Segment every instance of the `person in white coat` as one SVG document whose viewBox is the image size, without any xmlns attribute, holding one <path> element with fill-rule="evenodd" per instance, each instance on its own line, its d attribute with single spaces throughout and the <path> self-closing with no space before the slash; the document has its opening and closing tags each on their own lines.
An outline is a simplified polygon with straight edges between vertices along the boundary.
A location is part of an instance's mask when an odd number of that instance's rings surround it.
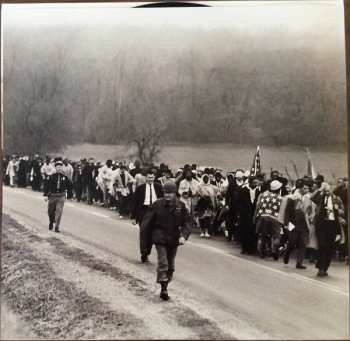
<svg viewBox="0 0 350 341">
<path fill-rule="evenodd" d="M 192 172 L 190 169 L 186 169 L 185 172 L 185 178 L 179 183 L 179 187 L 178 192 L 180 196 L 180 200 L 184 203 L 190 214 L 193 218 L 193 213 L 195 205 L 196 205 L 198 196 L 199 182 L 195 179 L 193 177 Z"/>
<path fill-rule="evenodd" d="M 132 191 L 132 187 L 134 182 L 134 178 L 127 172 L 127 168 L 125 165 L 121 165 L 118 170 L 115 170 L 112 175 L 110 186 L 111 192 L 117 195 L 118 201 L 119 210 L 120 218 L 129 214 L 130 206 L 130 202 Z"/>
<path fill-rule="evenodd" d="M 66 157 L 63 161 L 63 165 L 62 170 L 63 170 L 63 174 L 67 176 L 72 183 L 73 178 L 73 174 L 74 170 L 72 166 L 68 161 Z"/>
<path fill-rule="evenodd" d="M 9 178 L 10 182 L 10 186 L 13 187 L 15 186 L 15 180 L 17 172 L 18 166 L 18 161 L 16 155 L 12 155 L 12 159 L 9 162 L 6 170 L 6 174 Z"/>
<path fill-rule="evenodd" d="M 112 160 L 108 159 L 110 160 L 107 160 L 105 165 L 99 168 L 98 172 L 99 172 L 96 180 L 99 187 L 100 187 L 103 194 L 103 204 L 106 208 L 108 205 L 108 199 L 110 184 L 112 178 L 113 172 L 111 166 L 112 168 Z"/>
</svg>

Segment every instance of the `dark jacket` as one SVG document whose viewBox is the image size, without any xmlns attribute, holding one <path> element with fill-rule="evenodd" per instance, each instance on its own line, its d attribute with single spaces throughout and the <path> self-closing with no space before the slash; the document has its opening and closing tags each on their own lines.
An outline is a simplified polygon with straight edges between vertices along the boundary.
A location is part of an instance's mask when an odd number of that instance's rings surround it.
<svg viewBox="0 0 350 341">
<path fill-rule="evenodd" d="M 142 184 L 136 188 L 133 199 L 133 204 L 131 212 L 131 219 L 136 219 L 137 222 L 141 222 L 143 217 L 145 213 L 145 208 L 144 204 L 146 192 L 146 185 L 148 184 Z M 163 197 L 163 189 L 161 185 L 155 182 L 153 185 L 158 199 Z"/>
<path fill-rule="evenodd" d="M 325 196 L 322 192 L 318 192 L 310 199 L 317 205 L 315 213 L 315 225 L 316 231 L 322 229 L 322 225 L 327 218 L 327 214 L 325 202 Z M 342 202 L 340 198 L 335 195 L 331 195 L 333 206 L 334 215 L 336 223 L 336 229 L 335 234 L 341 234 L 340 218 L 344 216 L 344 210 Z"/>
<path fill-rule="evenodd" d="M 254 213 L 256 209 L 258 198 L 260 194 L 260 192 L 258 188 L 256 188 L 255 193 L 255 199 L 253 203 L 251 201 L 249 188 L 245 187 L 242 187 L 237 190 L 237 208 L 238 214 L 242 222 L 249 223 L 247 222 L 251 223 L 253 219 Z"/>
<path fill-rule="evenodd" d="M 192 228 L 191 218 L 184 204 L 177 199 L 174 203 L 167 204 L 164 198 L 160 198 L 148 210 L 140 226 L 141 240 L 147 240 L 147 236 L 152 235 L 152 240 L 154 244 L 175 246 L 179 245 L 179 239 L 182 235 L 187 240 L 191 233 L 191 226 Z M 141 250 L 142 248 L 142 241 L 141 243 Z"/>
<path fill-rule="evenodd" d="M 52 194 L 61 193 L 65 193 L 67 190 L 67 198 L 71 198 L 72 196 L 72 184 L 68 177 L 60 173 L 55 173 L 49 178 L 47 187 L 45 191 L 44 195 L 49 196 Z M 59 176 L 60 177 L 60 181 L 58 181 Z"/>
<path fill-rule="evenodd" d="M 95 169 L 94 165 L 86 164 L 82 169 L 82 180 L 83 186 L 90 186 L 90 187 L 95 185 L 95 179 L 94 181 L 95 175 Z"/>
</svg>

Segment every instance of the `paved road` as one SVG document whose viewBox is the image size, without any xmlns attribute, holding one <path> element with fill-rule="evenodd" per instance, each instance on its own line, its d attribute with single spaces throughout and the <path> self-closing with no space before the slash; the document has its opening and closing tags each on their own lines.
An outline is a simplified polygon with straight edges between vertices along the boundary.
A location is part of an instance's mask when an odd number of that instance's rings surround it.
<svg viewBox="0 0 350 341">
<path fill-rule="evenodd" d="M 176 266 L 176 278 L 172 285 L 192 293 L 200 302 L 204 302 L 212 308 L 210 312 L 211 318 L 226 329 L 231 328 L 232 332 L 237 338 L 292 339 L 312 339 L 345 338 L 349 333 L 349 268 L 339 262 L 331 266 L 329 279 L 317 279 L 315 268 L 311 267 L 303 271 L 295 269 L 293 260 L 288 266 L 276 261 L 241 256 L 238 249 L 219 238 L 207 240 L 199 239 L 197 235 L 193 235 L 190 242 L 179 250 Z M 67 201 L 65 205 L 62 226 L 63 233 L 119 256 L 132 263 L 138 263 L 138 228 L 131 225 L 128 220 L 119 219 L 114 211 Z M 46 204 L 41 194 L 22 189 L 13 189 L 5 187 L 3 191 L 3 204 L 4 212 L 47 230 Z M 155 272 L 156 259 L 154 250 L 151 259 L 153 265 L 148 267 L 150 272 Z"/>
</svg>

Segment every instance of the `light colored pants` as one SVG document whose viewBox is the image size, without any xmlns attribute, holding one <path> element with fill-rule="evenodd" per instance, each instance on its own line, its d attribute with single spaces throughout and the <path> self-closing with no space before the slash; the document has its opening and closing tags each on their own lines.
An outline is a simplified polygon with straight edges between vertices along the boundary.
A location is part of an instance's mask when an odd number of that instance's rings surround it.
<svg viewBox="0 0 350 341">
<path fill-rule="evenodd" d="M 65 193 L 59 193 L 57 194 L 51 194 L 48 200 L 48 212 L 50 223 L 55 223 L 55 229 L 59 229 L 61 219 L 63 211 L 64 204 L 66 196 Z"/>
<path fill-rule="evenodd" d="M 10 182 L 10 186 L 13 187 L 14 187 L 15 183 L 15 175 L 9 175 Z"/>
</svg>

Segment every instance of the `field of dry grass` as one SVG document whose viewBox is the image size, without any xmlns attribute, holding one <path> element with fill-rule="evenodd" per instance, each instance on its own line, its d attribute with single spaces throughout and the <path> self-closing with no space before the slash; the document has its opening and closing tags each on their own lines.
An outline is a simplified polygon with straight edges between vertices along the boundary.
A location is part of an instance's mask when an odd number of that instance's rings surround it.
<svg viewBox="0 0 350 341">
<path fill-rule="evenodd" d="M 238 168 L 249 169 L 252 163 L 253 157 L 255 153 L 255 147 L 251 146 L 241 146 L 226 144 L 200 144 L 196 145 L 171 145 L 164 147 L 158 162 L 164 162 L 170 165 L 174 169 L 184 165 L 186 163 L 194 163 L 204 166 L 213 166 L 221 168 L 225 170 L 233 170 Z M 261 158 L 261 162 L 264 172 L 270 172 L 271 167 L 285 173 L 284 168 L 287 167 L 289 173 L 294 179 L 296 176 L 291 161 L 296 164 L 298 171 L 301 176 L 305 174 L 307 169 L 307 163 L 305 149 L 298 147 L 268 147 L 260 146 Z M 62 152 L 71 159 L 77 160 L 83 157 L 94 157 L 99 161 L 104 161 L 109 158 L 121 160 L 128 160 L 128 147 L 120 145 L 104 145 L 81 144 L 70 146 Z M 317 150 L 310 149 L 313 163 L 317 172 L 326 176 L 330 181 L 334 180 L 332 174 L 338 177 L 347 175 L 347 156 L 345 152 L 341 152 Z"/>
</svg>

